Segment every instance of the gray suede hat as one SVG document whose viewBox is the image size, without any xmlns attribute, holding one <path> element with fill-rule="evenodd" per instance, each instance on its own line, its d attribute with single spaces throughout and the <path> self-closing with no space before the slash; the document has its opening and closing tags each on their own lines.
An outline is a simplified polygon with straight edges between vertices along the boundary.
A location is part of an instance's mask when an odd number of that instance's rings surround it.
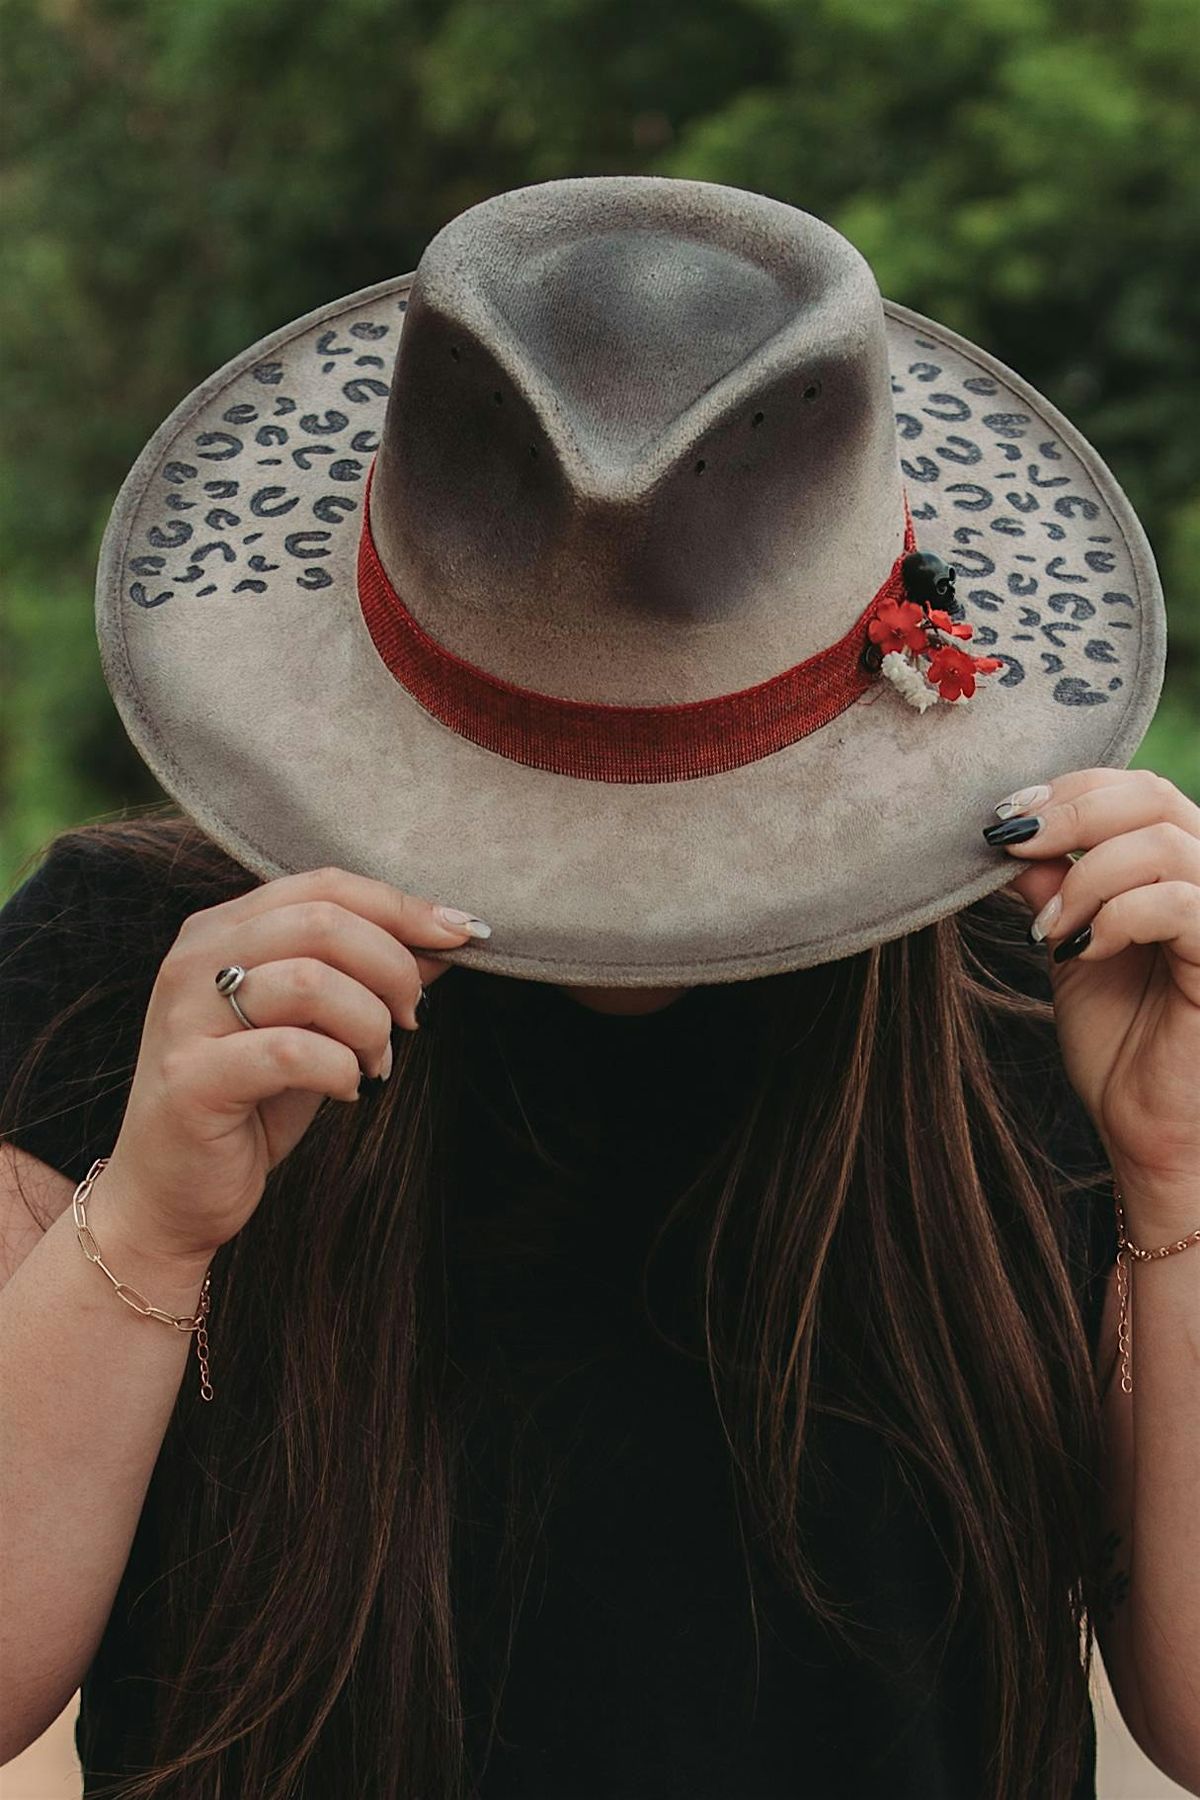
<svg viewBox="0 0 1200 1800">
<path fill-rule="evenodd" d="M 333 301 L 252 345 L 186 397 L 147 444 L 117 496 L 99 558 L 96 619 L 104 675 L 131 740 L 164 789 L 230 854 L 263 879 L 332 863 L 472 911 L 493 927 L 446 960 L 553 983 L 655 986 L 739 980 L 818 964 L 902 935 L 963 907 L 1012 878 L 1012 860 L 980 837 L 1003 795 L 1074 768 L 1127 765 L 1151 721 L 1163 681 L 1166 615 L 1153 557 L 1130 503 L 1097 453 L 1054 407 L 996 359 L 939 324 L 883 299 L 868 264 L 844 237 L 805 211 L 751 192 L 706 182 L 626 176 L 549 181 L 497 195 L 453 218 L 428 244 L 415 271 Z"/>
</svg>

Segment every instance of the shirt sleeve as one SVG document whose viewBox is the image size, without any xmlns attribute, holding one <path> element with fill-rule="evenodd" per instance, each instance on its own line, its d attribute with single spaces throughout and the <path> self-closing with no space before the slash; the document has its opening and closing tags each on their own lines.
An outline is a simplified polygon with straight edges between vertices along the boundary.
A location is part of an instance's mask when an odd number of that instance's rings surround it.
<svg viewBox="0 0 1200 1800">
<path fill-rule="evenodd" d="M 159 966 L 173 935 L 151 926 L 147 879 L 133 856 L 114 851 L 110 845 L 65 834 L 0 909 L 0 1136 L 78 1182 L 96 1157 L 110 1154 L 119 1131 L 138 1055 L 142 1023 Z"/>
</svg>

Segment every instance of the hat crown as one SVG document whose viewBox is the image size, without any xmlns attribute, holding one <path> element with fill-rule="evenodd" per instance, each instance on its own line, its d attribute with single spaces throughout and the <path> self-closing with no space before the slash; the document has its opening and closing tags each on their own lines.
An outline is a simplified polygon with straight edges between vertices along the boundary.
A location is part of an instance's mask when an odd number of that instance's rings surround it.
<svg viewBox="0 0 1200 1800">
<path fill-rule="evenodd" d="M 616 177 L 518 191 L 466 214 L 433 241 L 418 270 L 336 298 L 247 347 L 183 398 L 130 468 L 103 536 L 95 613 L 105 675 L 130 738 L 162 785 L 229 854 L 266 880 L 297 870 L 339 865 L 481 914 L 494 936 L 446 955 L 498 974 L 542 981 L 642 985 L 739 982 L 858 953 L 969 905 L 1006 877 L 970 821 L 1037 771 L 1123 766 L 1144 734 L 1163 682 L 1166 616 L 1153 558 L 1134 511 L 1095 449 L 1038 391 L 976 343 L 877 294 L 864 264 L 837 236 L 777 201 L 699 184 Z M 1002 665 L 974 695 L 934 704 L 889 678 L 917 673 L 893 645 L 874 674 L 866 649 L 925 628 L 898 604 L 906 482 L 918 552 L 952 563 L 975 649 Z"/>
<path fill-rule="evenodd" d="M 413 615 L 443 645 L 501 678 L 567 697 L 651 704 L 702 698 L 769 677 L 835 640 L 864 607 L 901 548 L 903 509 L 882 300 L 870 267 L 849 242 L 822 221 L 779 201 L 717 184 L 652 177 L 597 177 L 540 183 L 486 200 L 457 216 L 430 241 L 415 273 L 394 372 L 371 500 L 371 525 L 385 570 Z"/>
</svg>

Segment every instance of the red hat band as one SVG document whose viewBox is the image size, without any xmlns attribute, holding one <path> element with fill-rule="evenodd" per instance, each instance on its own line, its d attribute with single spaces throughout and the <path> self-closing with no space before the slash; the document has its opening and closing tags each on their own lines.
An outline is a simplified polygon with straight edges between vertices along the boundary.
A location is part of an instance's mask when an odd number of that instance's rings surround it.
<svg viewBox="0 0 1200 1800">
<path fill-rule="evenodd" d="M 794 666 L 751 687 L 702 700 L 657 706 L 634 706 L 557 697 L 508 682 L 466 661 L 432 638 L 405 605 L 380 561 L 368 518 L 373 462 L 366 481 L 357 565 L 357 587 L 362 614 L 378 654 L 393 676 L 427 712 L 461 736 L 513 761 L 565 775 L 607 782 L 651 783 L 697 778 L 751 763 L 796 742 L 840 715 L 878 681 L 880 666 L 902 662 L 928 692 L 928 700 L 967 698 L 974 688 L 973 676 L 1002 667 L 996 658 L 976 658 L 941 640 L 941 633 L 969 638 L 972 629 L 914 599 L 904 566 L 916 549 L 913 523 L 906 499 L 904 548 L 876 593 L 843 637 Z M 921 657 L 929 658 L 925 674 L 918 672 Z"/>
</svg>

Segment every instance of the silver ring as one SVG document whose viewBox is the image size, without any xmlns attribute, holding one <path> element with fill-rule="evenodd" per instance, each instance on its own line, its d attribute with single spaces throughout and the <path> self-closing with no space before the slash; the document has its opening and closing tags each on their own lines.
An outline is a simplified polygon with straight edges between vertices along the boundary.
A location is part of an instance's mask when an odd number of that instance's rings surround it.
<svg viewBox="0 0 1200 1800">
<path fill-rule="evenodd" d="M 250 1029 L 256 1028 L 253 1022 L 246 1016 L 236 997 L 235 991 L 246 978 L 247 970 L 239 965 L 233 965 L 219 970 L 214 980 L 219 991 L 228 999 L 242 1025 Z"/>
</svg>

